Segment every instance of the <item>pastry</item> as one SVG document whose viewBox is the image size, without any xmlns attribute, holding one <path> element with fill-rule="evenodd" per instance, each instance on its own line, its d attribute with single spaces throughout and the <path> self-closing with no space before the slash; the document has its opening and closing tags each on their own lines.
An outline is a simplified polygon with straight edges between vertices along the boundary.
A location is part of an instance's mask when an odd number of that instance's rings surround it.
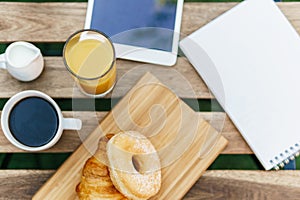
<svg viewBox="0 0 300 200">
<path fill-rule="evenodd" d="M 82 173 L 81 182 L 76 186 L 76 191 L 80 200 L 100 200 L 108 199 L 123 200 L 127 199 L 138 200 L 146 200 L 153 196 L 159 191 L 161 184 L 161 174 L 159 157 L 152 143 L 144 136 L 137 132 L 130 131 L 128 132 L 121 133 L 114 135 L 110 134 L 100 139 L 97 151 L 93 156 L 86 161 Z"/>
<path fill-rule="evenodd" d="M 95 155 L 88 159 L 85 164 L 82 173 L 81 182 L 77 185 L 76 190 L 78 196 L 80 200 L 94 200 L 98 199 L 117 200 L 123 200 L 128 199 L 120 193 L 114 186 L 110 178 L 108 169 L 106 165 L 106 145 L 110 135 L 106 137 L 101 138 L 99 142 L 98 149 L 95 154 Z"/>
<path fill-rule="evenodd" d="M 107 143 L 107 155 L 109 166 L 110 177 L 115 187 L 125 196 L 130 199 L 137 200 L 143 200 L 148 199 L 156 194 L 159 190 L 161 186 L 161 178 L 160 161 L 157 153 L 151 142 L 143 135 L 137 132 L 129 131 L 128 132 L 120 133 L 113 136 Z"/>
</svg>

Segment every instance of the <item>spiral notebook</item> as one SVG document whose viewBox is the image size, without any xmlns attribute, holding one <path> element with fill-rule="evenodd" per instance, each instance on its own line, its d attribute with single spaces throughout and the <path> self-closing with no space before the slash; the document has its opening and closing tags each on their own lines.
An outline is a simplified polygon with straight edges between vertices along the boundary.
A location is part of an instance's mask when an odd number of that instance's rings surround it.
<svg viewBox="0 0 300 200">
<path fill-rule="evenodd" d="M 182 50 L 211 90 L 223 108 L 232 120 L 266 170 L 282 167 L 299 154 L 300 146 L 300 49 L 300 40 L 299 36 L 292 26 L 272 0 L 246 0 L 206 25 L 181 41 L 180 46 Z"/>
</svg>

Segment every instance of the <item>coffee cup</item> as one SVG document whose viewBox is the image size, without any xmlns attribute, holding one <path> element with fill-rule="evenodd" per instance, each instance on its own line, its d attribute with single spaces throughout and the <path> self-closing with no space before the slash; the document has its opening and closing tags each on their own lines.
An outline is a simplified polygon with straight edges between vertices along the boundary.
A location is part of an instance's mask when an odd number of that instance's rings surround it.
<svg viewBox="0 0 300 200">
<path fill-rule="evenodd" d="M 60 109 L 53 99 L 44 93 L 34 90 L 28 90 L 16 94 L 8 100 L 3 109 L 1 116 L 1 124 L 3 132 L 7 139 L 15 146 L 21 149 L 29 151 L 39 151 L 47 149 L 51 147 L 58 142 L 64 130 L 80 130 L 82 125 L 81 119 L 69 118 L 64 118 Z"/>
<path fill-rule="evenodd" d="M 0 68 L 5 69 L 15 78 L 21 81 L 31 81 L 37 78 L 43 71 L 44 65 L 43 57 L 40 50 L 32 44 L 27 42 L 22 41 L 18 41 L 13 43 L 9 45 L 4 53 L 0 55 Z"/>
</svg>

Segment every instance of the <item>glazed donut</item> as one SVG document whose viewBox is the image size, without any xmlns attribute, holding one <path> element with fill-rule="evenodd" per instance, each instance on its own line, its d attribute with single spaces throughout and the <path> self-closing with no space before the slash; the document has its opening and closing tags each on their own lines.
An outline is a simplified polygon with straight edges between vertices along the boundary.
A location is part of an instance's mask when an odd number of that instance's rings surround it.
<svg viewBox="0 0 300 200">
<path fill-rule="evenodd" d="M 148 199 L 158 193 L 161 186 L 161 173 L 159 156 L 151 142 L 143 135 L 137 132 L 131 131 L 117 134 L 112 137 L 107 144 L 107 154 L 109 165 L 109 170 L 111 179 L 115 187 L 125 196 L 130 199 L 137 200 L 143 200 Z"/>
</svg>

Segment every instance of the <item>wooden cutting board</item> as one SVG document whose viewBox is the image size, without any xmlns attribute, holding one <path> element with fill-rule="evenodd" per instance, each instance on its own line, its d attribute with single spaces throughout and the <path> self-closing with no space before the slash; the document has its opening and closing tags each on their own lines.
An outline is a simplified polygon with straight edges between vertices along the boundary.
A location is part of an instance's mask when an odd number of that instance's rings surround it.
<svg viewBox="0 0 300 200">
<path fill-rule="evenodd" d="M 40 189 L 33 197 L 34 200 L 47 199 L 64 200 L 73 199 L 77 199 L 75 188 L 80 181 L 82 168 L 86 161 L 97 150 L 99 138 L 108 133 L 117 133 L 123 130 L 135 130 L 140 132 L 148 137 L 154 145 L 159 154 L 162 166 L 162 185 L 159 193 L 151 199 L 181 199 L 192 186 L 215 159 L 227 144 L 227 140 L 220 136 L 215 144 L 206 156 L 200 158 L 201 147 L 207 146 L 206 144 L 215 138 L 216 132 L 200 115 L 196 113 L 165 86 L 159 82 L 160 81 L 148 72 L 140 80 L 113 109 L 83 143 L 65 162 L 57 171 Z"/>
</svg>

